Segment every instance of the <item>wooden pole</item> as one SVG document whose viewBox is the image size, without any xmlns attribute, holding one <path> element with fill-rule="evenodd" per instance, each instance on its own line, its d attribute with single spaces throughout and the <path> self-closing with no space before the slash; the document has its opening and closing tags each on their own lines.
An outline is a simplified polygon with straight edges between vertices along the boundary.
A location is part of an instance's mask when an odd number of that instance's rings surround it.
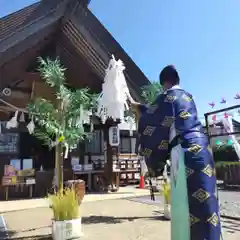
<svg viewBox="0 0 240 240">
<path fill-rule="evenodd" d="M 104 148 L 105 153 L 104 155 L 106 159 L 105 158 L 105 163 L 104 174 L 107 181 L 107 187 L 111 186 L 112 188 L 113 186 L 112 180 L 113 176 L 113 153 L 112 148 L 109 143 L 109 124 L 106 123 L 104 126 L 103 130 L 104 138 L 104 142 L 105 150 Z"/>
<path fill-rule="evenodd" d="M 63 149 L 62 144 L 58 142 L 60 137 L 59 133 L 56 137 L 56 140 L 57 144 L 55 147 L 55 171 L 56 171 L 55 175 L 57 179 L 56 178 L 57 188 L 58 190 L 62 188 L 63 186 Z M 62 115 L 63 113 L 63 107 L 62 100 L 57 100 L 58 117 L 57 115 L 58 120 L 62 123 L 62 126 L 64 123 L 64 119 Z"/>
</svg>

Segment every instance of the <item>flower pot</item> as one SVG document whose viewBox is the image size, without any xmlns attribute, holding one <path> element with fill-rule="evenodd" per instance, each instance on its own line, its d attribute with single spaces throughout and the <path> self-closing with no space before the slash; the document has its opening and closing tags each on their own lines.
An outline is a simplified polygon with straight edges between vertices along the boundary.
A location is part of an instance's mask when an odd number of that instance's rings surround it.
<svg viewBox="0 0 240 240">
<path fill-rule="evenodd" d="M 170 208 L 170 204 L 164 204 L 164 218 L 168 220 L 172 219 L 171 218 Z"/>
<path fill-rule="evenodd" d="M 65 240 L 74 239 L 78 239 L 83 236 L 81 224 L 81 218 L 76 219 L 63 221 L 57 221 L 53 220 L 52 225 L 52 234 L 53 240 Z"/>
</svg>

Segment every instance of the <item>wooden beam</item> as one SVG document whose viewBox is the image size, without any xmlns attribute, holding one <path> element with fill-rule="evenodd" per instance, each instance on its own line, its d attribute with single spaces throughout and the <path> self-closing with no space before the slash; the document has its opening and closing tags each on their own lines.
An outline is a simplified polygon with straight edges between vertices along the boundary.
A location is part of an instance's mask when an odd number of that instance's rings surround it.
<svg viewBox="0 0 240 240">
<path fill-rule="evenodd" d="M 0 111 L 5 113 L 6 114 L 10 114 L 11 112 L 15 112 L 16 110 L 7 106 L 1 105 L 0 106 Z"/>
<path fill-rule="evenodd" d="M 26 108 L 26 107 L 30 100 L 28 99 L 30 98 L 26 98 L 16 99 L 10 96 L 11 97 L 6 97 L 4 96 L 0 98 L 4 99 L 3 100 L 11 104 L 12 105 L 16 106 L 18 108 Z M 6 105 L 2 103 L 0 103 L 1 108 L 3 106 L 7 107 L 6 106 Z"/>
<path fill-rule="evenodd" d="M 11 94 L 10 96 L 5 96 L 1 91 L 0 96 L 0 97 L 5 99 L 5 98 L 9 99 L 10 98 L 15 100 L 16 101 L 23 99 L 30 99 L 31 91 L 29 92 L 25 92 L 14 90 L 13 91 L 12 89 Z"/>
<path fill-rule="evenodd" d="M 31 94 L 31 99 L 40 98 L 44 98 L 53 102 L 55 102 L 56 98 L 54 90 L 44 82 L 34 81 L 33 85 L 32 96 Z"/>
<path fill-rule="evenodd" d="M 27 94 L 31 94 L 32 90 L 32 88 L 22 87 L 12 87 L 11 90 L 12 90 L 12 94 L 17 93 Z"/>
<path fill-rule="evenodd" d="M 0 121 L 8 121 L 10 116 L 10 112 L 0 109 Z"/>
<path fill-rule="evenodd" d="M 23 80 L 26 81 L 31 81 L 29 82 L 38 81 L 42 81 L 40 74 L 40 73 L 29 72 L 25 72 L 22 77 Z"/>
</svg>

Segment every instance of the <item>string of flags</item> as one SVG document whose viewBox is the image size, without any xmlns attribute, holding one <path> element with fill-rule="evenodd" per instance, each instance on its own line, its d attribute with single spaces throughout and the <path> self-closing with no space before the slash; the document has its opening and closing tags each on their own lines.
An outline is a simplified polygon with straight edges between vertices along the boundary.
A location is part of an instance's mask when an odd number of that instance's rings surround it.
<svg viewBox="0 0 240 240">
<path fill-rule="evenodd" d="M 226 98 L 222 97 L 220 101 L 220 104 L 227 104 L 227 102 Z M 234 97 L 235 100 L 240 100 L 240 92 L 238 92 Z M 208 105 L 212 108 L 214 108 L 216 105 L 216 103 L 214 102 L 209 102 Z M 225 112 L 223 115 L 224 118 L 229 118 L 227 117 L 232 116 L 232 114 Z M 212 121 L 215 122 L 221 119 L 217 119 L 217 115 L 213 115 L 212 117 Z M 237 111 L 240 116 L 240 109 L 237 110 Z"/>
<path fill-rule="evenodd" d="M 223 114 L 223 118 L 227 119 L 229 116 L 232 116 L 232 114 L 226 112 Z M 214 122 L 218 122 L 216 121 L 220 120 L 222 119 L 217 119 L 217 115 L 213 115 L 212 118 L 213 123 Z M 218 115 L 218 117 L 219 117 L 219 116 Z"/>
<path fill-rule="evenodd" d="M 227 102 L 226 98 L 222 97 L 220 103 L 221 104 L 227 104 Z M 234 97 L 235 100 L 240 100 L 240 92 L 236 93 L 236 95 Z M 208 105 L 212 108 L 214 108 L 216 105 L 216 103 L 214 102 L 209 102 Z"/>
<path fill-rule="evenodd" d="M 229 117 L 233 117 L 234 112 L 224 112 L 224 113 L 216 115 L 217 114 L 212 115 L 211 118 L 213 126 L 216 126 L 216 124 L 223 121 L 223 119 L 228 119 Z M 217 139 L 215 140 L 215 144 L 217 147 L 226 146 L 233 146 L 233 141 L 230 136 L 227 140 Z M 219 103 L 225 105 L 227 104 L 227 102 L 226 98 L 222 97 Z M 216 105 L 216 103 L 214 102 L 209 102 L 208 105 L 213 109 Z M 236 93 L 236 95 L 234 97 L 235 100 L 240 100 L 240 92 L 238 93 Z M 240 115 L 240 109 L 237 109 L 238 114 Z"/>
</svg>

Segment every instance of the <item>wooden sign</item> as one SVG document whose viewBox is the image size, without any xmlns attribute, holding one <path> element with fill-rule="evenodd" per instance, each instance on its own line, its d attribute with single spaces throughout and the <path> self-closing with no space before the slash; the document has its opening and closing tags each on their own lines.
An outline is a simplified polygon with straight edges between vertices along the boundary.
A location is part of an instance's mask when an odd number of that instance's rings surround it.
<svg viewBox="0 0 240 240">
<path fill-rule="evenodd" d="M 112 126 L 114 127 L 110 127 L 109 130 L 109 144 L 112 146 L 119 146 L 120 144 L 120 132 L 118 127 L 116 126 Z"/>
<path fill-rule="evenodd" d="M 17 183 L 17 177 L 15 176 L 10 177 L 4 176 L 2 179 L 2 186 L 16 185 Z"/>
<path fill-rule="evenodd" d="M 18 177 L 19 176 L 22 176 L 27 177 L 36 175 L 35 174 L 35 169 L 23 169 L 25 170 L 21 170 L 17 172 Z"/>
<path fill-rule="evenodd" d="M 36 184 L 36 180 L 33 178 L 28 178 L 30 179 L 26 179 L 26 185 L 32 185 Z"/>
<path fill-rule="evenodd" d="M 72 170 L 75 172 L 83 171 L 83 165 L 81 164 L 76 164 L 72 166 Z"/>
<path fill-rule="evenodd" d="M 7 177 L 16 176 L 16 170 L 13 166 L 9 165 L 5 165 L 4 168 L 4 176 L 9 176 Z"/>
<path fill-rule="evenodd" d="M 92 171 L 93 169 L 93 164 L 84 164 L 83 167 L 84 171 Z"/>
</svg>

